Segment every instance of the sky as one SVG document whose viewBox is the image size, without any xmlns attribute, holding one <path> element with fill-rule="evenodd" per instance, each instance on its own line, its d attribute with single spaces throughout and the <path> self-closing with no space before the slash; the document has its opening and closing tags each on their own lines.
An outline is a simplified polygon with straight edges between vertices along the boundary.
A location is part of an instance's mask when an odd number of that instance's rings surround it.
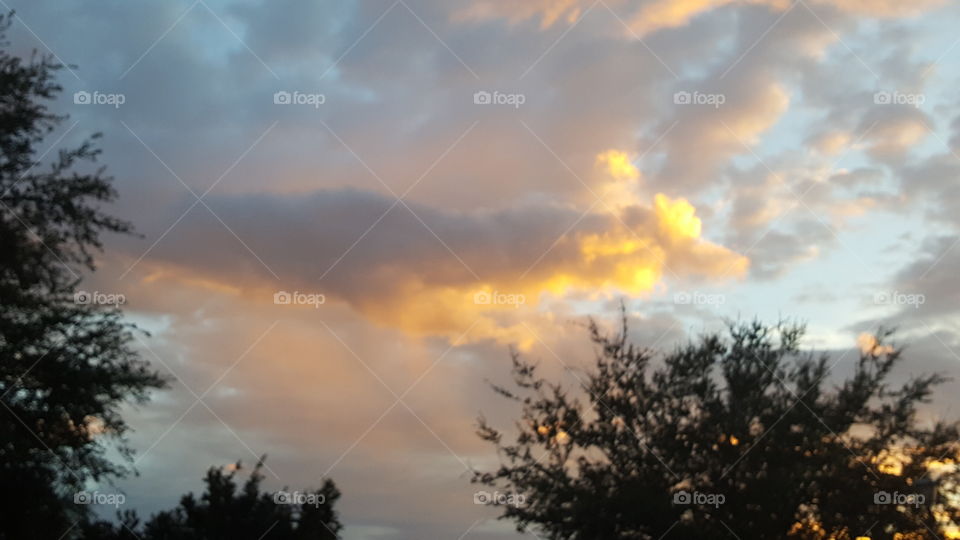
<svg viewBox="0 0 960 540">
<path fill-rule="evenodd" d="M 797 320 L 809 325 L 805 346 L 831 355 L 837 375 L 848 372 L 861 347 L 880 326 L 895 326 L 908 358 L 894 378 L 933 371 L 960 376 L 960 93 L 959 4 L 934 0 L 335 0 L 0 1 L 17 16 L 7 38 L 16 54 L 46 53 L 71 66 L 59 73 L 64 90 L 53 109 L 70 116 L 48 139 L 50 153 L 97 133 L 119 197 L 109 211 L 133 222 L 140 236 L 108 237 L 96 271 L 80 284 L 94 302 L 122 295 L 127 316 L 150 333 L 132 344 L 172 385 L 128 412 L 139 476 L 118 482 L 130 506 L 146 514 L 175 505 L 181 493 L 200 490 L 203 472 L 267 454 L 266 487 L 308 488 L 332 477 L 344 493 L 339 505 L 347 540 L 418 538 L 520 538 L 492 509 L 475 504 L 470 470 L 495 467 L 496 452 L 474 434 L 479 414 L 507 429 L 519 412 L 491 391 L 488 382 L 508 382 L 511 347 L 540 362 L 547 375 L 574 387 L 594 356 L 584 325 L 589 316 L 612 329 L 623 301 L 635 342 L 663 351 L 724 325 L 724 320 Z M 957 414 L 960 403 L 950 384 L 939 390 L 925 420 Z"/>
</svg>

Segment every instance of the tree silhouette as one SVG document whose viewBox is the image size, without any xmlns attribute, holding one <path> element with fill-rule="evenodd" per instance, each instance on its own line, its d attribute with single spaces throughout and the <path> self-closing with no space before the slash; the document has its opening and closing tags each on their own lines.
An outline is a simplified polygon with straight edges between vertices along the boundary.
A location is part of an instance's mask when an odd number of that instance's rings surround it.
<svg viewBox="0 0 960 540">
<path fill-rule="evenodd" d="M 502 507 L 501 519 L 514 520 L 519 530 L 534 529 L 549 539 L 744 538 L 936 538 L 947 520 L 957 519 L 953 465 L 957 457 L 958 425 L 941 423 L 922 427 L 916 409 L 944 379 L 936 374 L 914 378 L 895 390 L 885 382 L 903 351 L 885 343 L 891 332 L 884 332 L 861 353 L 851 377 L 828 389 L 829 359 L 799 350 L 804 327 L 795 325 L 730 324 L 727 333 L 708 335 L 662 356 L 628 342 L 626 316 L 618 335 L 608 336 L 592 321 L 589 334 L 598 351 L 596 363 L 583 380 L 582 398 L 538 376 L 536 366 L 513 354 L 514 389 L 495 385 L 493 389 L 523 406 L 515 437 L 497 430 L 481 417 L 478 435 L 497 446 L 501 464 L 496 470 L 475 472 L 474 481 L 499 490 L 489 501 Z"/>
<path fill-rule="evenodd" d="M 51 113 L 46 105 L 62 91 L 54 77 L 61 66 L 45 55 L 24 60 L 0 49 L 0 254 L 0 441 L 0 539 L 58 538 L 87 513 L 87 506 L 74 504 L 73 496 L 88 482 L 123 474 L 127 468 L 104 457 L 109 445 L 128 457 L 130 450 L 123 439 L 127 427 L 118 411 L 123 402 L 144 400 L 151 389 L 162 386 L 163 380 L 143 363 L 128 345 L 134 328 L 123 320 L 121 310 L 93 305 L 76 289 L 82 272 L 94 270 L 92 253 L 101 248 L 101 232 L 130 233 L 130 225 L 102 212 L 99 206 L 114 199 L 115 193 L 102 168 L 87 173 L 82 166 L 95 161 L 99 153 L 92 138 L 74 148 L 62 150 L 43 164 L 39 146 L 49 146 L 48 136 L 66 117 Z M 12 14 L 0 17 L 0 36 L 9 27 Z"/>
<path fill-rule="evenodd" d="M 131 511 L 119 515 L 117 525 L 102 521 L 84 524 L 82 537 L 87 540 L 258 540 L 325 540 L 337 538 L 342 526 L 333 507 L 341 495 L 332 480 L 327 479 L 319 490 L 307 492 L 289 492 L 285 490 L 272 493 L 260 492 L 262 460 L 254 469 L 240 490 L 235 481 L 236 472 L 241 469 L 240 464 L 228 472 L 215 468 L 210 469 L 205 477 L 206 490 L 198 499 L 191 493 L 182 497 L 178 507 L 154 515 L 141 529 L 139 517 Z"/>
</svg>

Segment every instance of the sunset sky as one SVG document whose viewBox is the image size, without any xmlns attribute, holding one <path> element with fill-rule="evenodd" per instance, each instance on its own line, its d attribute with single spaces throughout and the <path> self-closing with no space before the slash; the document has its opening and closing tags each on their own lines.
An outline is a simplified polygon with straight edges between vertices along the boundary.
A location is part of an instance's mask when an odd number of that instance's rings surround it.
<svg viewBox="0 0 960 540">
<path fill-rule="evenodd" d="M 199 490 L 205 469 L 267 454 L 267 487 L 313 488 L 331 476 L 345 494 L 339 504 L 347 540 L 418 538 L 518 538 L 493 509 L 474 504 L 469 470 L 496 466 L 496 453 L 474 434 L 478 414 L 507 429 L 518 411 L 491 391 L 487 382 L 508 382 L 511 345 L 572 387 L 594 356 L 583 325 L 590 315 L 612 327 L 624 301 L 637 343 L 662 350 L 722 326 L 725 319 L 798 320 L 808 322 L 807 346 L 831 354 L 838 374 L 848 373 L 858 349 L 880 325 L 897 325 L 909 358 L 898 376 L 937 370 L 960 377 L 960 37 L 956 32 L 960 5 L 938 0 L 170 0 L 162 2 L 0 0 L 18 15 L 7 36 L 16 53 L 45 52 L 74 67 L 59 72 L 64 91 L 53 109 L 71 116 L 48 140 L 52 153 L 102 131 L 102 158 L 120 194 L 113 213 L 133 222 L 141 237 L 109 237 L 96 271 L 80 284 L 90 294 L 123 294 L 127 316 L 150 333 L 134 344 L 172 383 L 148 404 L 128 411 L 140 477 L 122 481 L 129 507 L 148 513 L 173 506 L 184 491 Z M 960 412 L 955 386 L 946 385 L 926 418 Z"/>
</svg>

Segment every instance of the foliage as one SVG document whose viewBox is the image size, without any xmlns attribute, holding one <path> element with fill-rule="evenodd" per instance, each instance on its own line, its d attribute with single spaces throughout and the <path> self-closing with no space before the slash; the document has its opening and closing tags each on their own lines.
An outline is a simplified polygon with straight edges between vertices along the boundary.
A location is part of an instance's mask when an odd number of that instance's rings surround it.
<svg viewBox="0 0 960 540">
<path fill-rule="evenodd" d="M 66 118 L 49 111 L 48 104 L 62 92 L 54 77 L 61 66 L 47 56 L 17 57 L 0 48 L 0 286 L 0 485 L 4 486 L 0 500 L 4 516 L 0 523 L 0 539 L 60 537 L 86 512 L 86 506 L 73 504 L 73 495 L 89 481 L 107 479 L 127 472 L 126 466 L 108 460 L 105 453 L 110 446 L 128 458 L 130 450 L 123 437 L 128 428 L 120 415 L 121 404 L 146 400 L 149 391 L 165 383 L 129 346 L 134 328 L 124 321 L 118 308 L 102 308 L 75 297 L 82 272 L 94 270 L 94 253 L 102 247 L 100 233 L 131 233 L 130 225 L 103 212 L 100 207 L 117 196 L 103 168 L 90 167 L 100 154 L 93 137 L 72 148 L 58 150 L 53 157 L 46 158 L 51 134 Z M 0 33 L 9 28 L 11 15 L 0 16 Z"/>
<path fill-rule="evenodd" d="M 333 507 L 341 495 L 332 480 L 326 480 L 320 489 L 306 493 L 290 492 L 263 493 L 260 489 L 262 461 L 254 469 L 240 490 L 234 479 L 240 465 L 228 472 L 215 468 L 210 469 L 205 477 L 206 490 L 198 499 L 191 493 L 182 497 L 179 506 L 171 510 L 158 513 L 145 523 L 141 531 L 139 518 L 131 511 L 119 515 L 119 524 L 115 525 L 103 521 L 85 525 L 83 537 L 87 540 L 231 540 L 239 539 L 288 540 L 323 540 L 337 538 L 342 526 Z"/>
<path fill-rule="evenodd" d="M 936 474 L 944 487 L 957 481 L 951 465 L 931 473 L 930 466 L 955 463 L 959 427 L 944 422 L 922 427 L 916 409 L 944 379 L 937 375 L 916 376 L 895 390 L 887 382 L 893 367 L 902 360 L 902 350 L 887 344 L 891 332 L 882 332 L 874 344 L 861 353 L 851 377 L 829 389 L 830 358 L 799 350 L 804 327 L 796 325 L 729 324 L 727 334 L 710 334 L 662 356 L 628 342 L 626 316 L 618 335 L 608 336 L 592 321 L 589 334 L 598 351 L 595 365 L 583 380 L 582 397 L 538 376 L 536 366 L 513 354 L 514 387 L 494 386 L 495 391 L 519 403 L 523 410 L 514 437 L 496 429 L 481 417 L 478 435 L 496 446 L 502 462 L 496 470 L 475 472 L 474 481 L 512 494 L 525 504 L 503 505 L 501 517 L 515 522 L 520 530 L 532 529 L 550 539 L 626 539 L 667 538 L 875 538 L 933 538 L 937 519 L 958 518 L 956 506 L 929 482 Z M 883 504 L 909 497 L 924 504 Z M 942 497 L 934 504 L 936 490 Z"/>
</svg>

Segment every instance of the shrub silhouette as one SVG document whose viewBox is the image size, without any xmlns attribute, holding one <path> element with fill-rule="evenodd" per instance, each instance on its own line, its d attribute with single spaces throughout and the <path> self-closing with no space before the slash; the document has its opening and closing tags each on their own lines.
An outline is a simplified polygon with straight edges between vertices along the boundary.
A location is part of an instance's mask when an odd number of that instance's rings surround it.
<svg viewBox="0 0 960 540">
<path fill-rule="evenodd" d="M 958 518 L 955 502 L 943 496 L 956 487 L 951 465 L 957 457 L 958 426 L 954 423 L 921 427 L 916 409 L 944 379 L 937 375 L 920 376 L 893 390 L 885 382 L 903 351 L 886 343 L 891 333 L 885 331 L 859 358 L 851 377 L 828 389 L 829 358 L 800 351 L 802 325 L 729 324 L 728 333 L 707 335 L 662 357 L 628 342 L 625 315 L 618 335 L 607 336 L 591 321 L 589 334 L 598 351 L 596 363 L 583 380 L 582 397 L 539 377 L 535 366 L 513 353 L 514 386 L 493 388 L 522 407 L 516 435 L 507 435 L 480 418 L 479 435 L 496 446 L 502 464 L 496 470 L 475 472 L 474 481 L 524 498 L 524 505 L 502 505 L 502 517 L 549 539 L 734 538 L 933 538 L 943 533 L 943 520 Z"/>
<path fill-rule="evenodd" d="M 309 492 L 261 492 L 260 485 L 263 479 L 262 460 L 254 468 L 245 483 L 240 488 L 234 478 L 241 468 L 239 462 L 234 470 L 226 472 L 218 468 L 209 469 L 205 478 L 206 491 L 198 498 L 191 494 L 184 495 L 176 508 L 156 514 L 142 526 L 135 512 L 129 511 L 119 515 L 118 524 L 101 521 L 83 525 L 83 538 L 90 540 L 258 540 L 324 540 L 337 538 L 342 526 L 333 507 L 341 495 L 332 480 L 326 480 L 320 489 Z"/>
</svg>

